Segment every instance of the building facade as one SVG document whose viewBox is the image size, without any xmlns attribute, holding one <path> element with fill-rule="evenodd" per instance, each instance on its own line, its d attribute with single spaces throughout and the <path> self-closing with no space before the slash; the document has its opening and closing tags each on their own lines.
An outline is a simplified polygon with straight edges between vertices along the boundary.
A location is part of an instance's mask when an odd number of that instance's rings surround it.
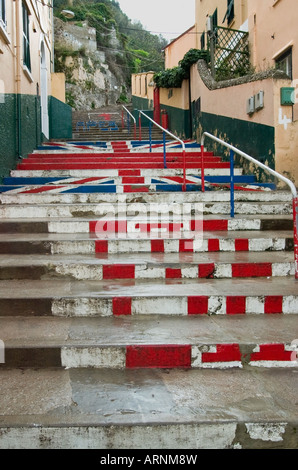
<svg viewBox="0 0 298 470">
<path fill-rule="evenodd" d="M 196 50 L 207 50 L 210 55 L 208 66 L 204 60 L 200 60 L 191 67 L 189 80 L 184 80 L 180 88 L 159 88 L 160 107 L 168 113 L 170 130 L 183 138 L 193 138 L 199 141 L 204 131 L 214 134 L 291 179 L 298 185 L 298 166 L 297 162 L 298 132 L 298 6 L 297 0 L 196 0 L 195 19 Z M 171 58 L 167 60 L 167 64 L 177 64 L 181 58 L 181 51 L 185 45 L 182 34 L 179 48 L 179 37 L 171 50 Z M 237 163 L 243 164 L 247 171 L 254 172 L 260 181 L 270 180 L 270 176 L 263 171 L 248 165 L 239 159 Z M 225 155 L 225 148 L 216 147 L 215 151 Z"/>
<path fill-rule="evenodd" d="M 0 151 L 0 178 L 6 175 L 10 169 L 14 167 L 18 158 L 24 157 L 43 141 L 55 137 L 66 137 L 71 136 L 71 109 L 64 104 L 65 90 L 64 77 L 60 75 L 54 75 L 53 13 L 52 0 L 0 0 L 0 135 L 2 144 Z M 58 98 L 51 91 L 57 94 Z"/>
</svg>

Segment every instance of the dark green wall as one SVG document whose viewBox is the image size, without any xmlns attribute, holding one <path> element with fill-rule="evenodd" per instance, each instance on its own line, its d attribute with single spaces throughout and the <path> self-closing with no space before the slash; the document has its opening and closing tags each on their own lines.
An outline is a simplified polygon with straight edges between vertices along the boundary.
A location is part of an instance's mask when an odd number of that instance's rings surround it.
<svg viewBox="0 0 298 470">
<path fill-rule="evenodd" d="M 190 114 L 189 110 L 185 110 L 161 104 L 161 110 L 165 110 L 168 116 L 169 131 L 176 135 L 182 139 L 187 139 L 191 137 Z"/>
<path fill-rule="evenodd" d="M 0 94 L 0 137 L 1 141 L 0 150 L 0 181 L 4 177 L 9 175 L 10 170 L 15 168 L 18 162 L 20 157 L 26 158 L 28 154 L 38 147 L 45 139 L 41 132 L 41 118 L 40 97 L 36 95 L 28 95 Z M 50 96 L 49 104 L 50 138 L 59 139 L 65 139 L 72 138 L 72 108 L 69 106 Z"/>
<path fill-rule="evenodd" d="M 189 110 L 183 110 L 178 108 L 160 104 L 160 109 L 165 110 L 168 115 L 169 131 L 181 138 L 186 139 L 190 138 L 191 136 L 190 114 Z M 134 110 L 134 116 L 137 120 L 137 124 L 139 117 L 137 110 L 143 110 L 149 117 L 153 118 L 152 101 L 146 99 L 133 96 L 132 99 L 132 103 Z M 142 120 L 142 125 L 146 125 L 144 121 Z M 162 124 L 162 121 L 159 122 Z"/>
<path fill-rule="evenodd" d="M 198 135 L 204 132 L 208 132 L 232 145 L 273 169 L 275 169 L 275 132 L 274 127 L 264 125 L 242 120 L 206 113 L 200 113 L 194 116 L 193 123 Z M 252 173 L 257 177 L 258 181 L 265 182 L 272 181 L 272 176 L 267 172 L 250 164 L 245 158 L 235 155 L 235 161 L 236 165 L 241 165 L 248 174 Z M 207 138 L 205 140 L 205 146 L 217 155 L 223 156 L 225 160 L 229 160 L 229 150 L 221 145 Z"/>
<path fill-rule="evenodd" d="M 1 140 L 0 151 L 0 179 L 8 175 L 10 170 L 15 168 L 17 163 L 18 157 L 24 157 L 40 144 L 41 140 L 40 127 L 41 129 L 40 112 L 40 100 L 38 96 L 26 95 L 5 94 L 1 95 L 0 104 L 0 136 Z"/>
<path fill-rule="evenodd" d="M 50 139 L 72 139 L 72 108 L 68 105 L 53 97 L 49 97 L 49 119 L 50 135 Z"/>
<path fill-rule="evenodd" d="M 0 151 L 0 180 L 7 175 L 9 170 L 15 166 L 16 152 L 16 145 L 17 141 L 16 136 L 16 95 L 1 95 L 0 104 L 0 136 L 1 140 Z"/>
</svg>

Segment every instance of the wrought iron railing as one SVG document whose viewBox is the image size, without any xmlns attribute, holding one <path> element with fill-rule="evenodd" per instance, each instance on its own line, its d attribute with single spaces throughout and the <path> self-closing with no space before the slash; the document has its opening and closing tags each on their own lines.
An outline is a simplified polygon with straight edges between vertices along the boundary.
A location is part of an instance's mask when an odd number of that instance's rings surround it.
<svg viewBox="0 0 298 470">
<path fill-rule="evenodd" d="M 249 72 L 250 68 L 249 39 L 249 33 L 243 31 L 222 27 L 216 27 L 209 37 L 208 46 L 211 54 L 214 49 L 214 56 L 215 78 L 218 80 L 233 78 L 245 75 Z M 213 49 L 211 46 L 211 41 L 213 41 Z"/>
</svg>

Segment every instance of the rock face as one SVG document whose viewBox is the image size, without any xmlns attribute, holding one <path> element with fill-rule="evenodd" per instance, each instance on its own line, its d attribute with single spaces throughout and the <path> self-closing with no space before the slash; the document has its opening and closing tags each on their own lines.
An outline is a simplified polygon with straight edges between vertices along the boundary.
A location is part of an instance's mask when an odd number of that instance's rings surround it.
<svg viewBox="0 0 298 470">
<path fill-rule="evenodd" d="M 96 29 L 88 26 L 87 22 L 83 22 L 80 26 L 70 23 L 66 23 L 55 17 L 54 25 L 55 31 L 55 72 L 64 72 L 66 76 L 66 98 L 68 104 L 77 110 L 83 109 L 87 110 L 115 104 L 124 96 L 128 97 L 129 89 L 128 91 L 127 75 L 121 66 L 116 63 L 121 61 L 121 45 L 117 38 L 115 29 L 109 35 L 109 48 L 106 48 L 107 51 L 98 50 L 96 38 Z"/>
</svg>

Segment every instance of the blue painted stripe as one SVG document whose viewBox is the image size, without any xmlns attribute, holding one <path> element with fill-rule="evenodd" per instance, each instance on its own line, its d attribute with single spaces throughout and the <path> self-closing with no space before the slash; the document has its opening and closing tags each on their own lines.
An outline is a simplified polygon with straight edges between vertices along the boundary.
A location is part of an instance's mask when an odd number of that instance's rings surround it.
<svg viewBox="0 0 298 470">
<path fill-rule="evenodd" d="M 107 148 L 107 142 L 103 141 L 93 142 L 88 141 L 86 142 L 69 142 L 69 144 L 77 146 L 95 146 L 100 147 Z"/>
<path fill-rule="evenodd" d="M 6 192 L 12 190 L 20 188 L 18 187 L 23 187 L 21 186 L 0 186 L 0 192 L 3 193 L 1 192 Z"/>
<path fill-rule="evenodd" d="M 43 185 L 48 183 L 52 183 L 57 181 L 66 180 L 70 178 L 71 177 L 6 177 L 4 178 L 3 179 L 3 184 L 6 185 Z"/>
<path fill-rule="evenodd" d="M 43 146 L 39 146 L 38 145 L 37 150 L 41 151 L 39 150 L 67 150 L 67 147 L 61 146 L 48 146 L 44 145 Z"/>
</svg>

